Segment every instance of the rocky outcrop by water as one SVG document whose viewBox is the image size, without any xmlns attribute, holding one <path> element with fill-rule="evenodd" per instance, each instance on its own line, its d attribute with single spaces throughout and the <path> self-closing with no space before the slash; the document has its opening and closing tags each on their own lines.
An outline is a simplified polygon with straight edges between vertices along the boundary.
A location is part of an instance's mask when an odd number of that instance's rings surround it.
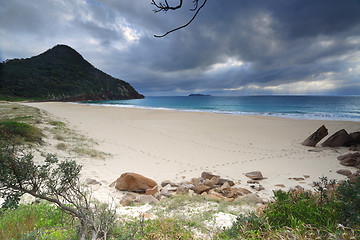
<svg viewBox="0 0 360 240">
<path fill-rule="evenodd" d="M 354 132 L 349 134 L 345 129 L 341 129 L 333 134 L 320 145 L 325 148 L 330 148 L 349 147 L 349 151 L 355 151 L 355 153 L 350 153 L 342 155 L 337 158 L 342 166 L 353 167 L 358 168 L 354 173 L 349 169 L 340 169 L 336 171 L 338 174 L 346 176 L 352 181 L 358 181 L 360 176 L 360 132 Z M 324 125 L 306 139 L 301 145 L 314 147 L 323 137 L 327 135 L 327 130 Z M 317 150 L 320 152 L 321 150 Z"/>
<path fill-rule="evenodd" d="M 313 147 L 327 135 L 328 135 L 328 131 L 324 125 L 322 125 L 317 131 L 312 134 L 300 144 L 303 144 L 301 145 Z"/>
</svg>

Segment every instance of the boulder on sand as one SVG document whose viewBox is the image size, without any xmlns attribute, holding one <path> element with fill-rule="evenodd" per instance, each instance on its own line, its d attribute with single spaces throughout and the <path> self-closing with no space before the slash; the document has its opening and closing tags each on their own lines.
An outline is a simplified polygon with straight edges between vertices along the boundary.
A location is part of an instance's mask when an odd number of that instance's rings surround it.
<svg viewBox="0 0 360 240">
<path fill-rule="evenodd" d="M 338 157 L 338 161 L 339 160 L 341 165 L 348 166 L 360 167 L 360 152 L 354 152 L 356 153 L 352 153 L 344 155 Z"/>
<path fill-rule="evenodd" d="M 349 140 L 348 144 L 349 146 L 353 146 L 360 145 L 360 132 L 352 132 L 354 133 L 350 133 L 349 136 Z"/>
<path fill-rule="evenodd" d="M 161 186 L 164 187 L 169 184 L 173 187 L 178 187 L 178 184 L 175 183 L 169 180 L 166 180 L 161 182 Z"/>
<path fill-rule="evenodd" d="M 360 170 L 357 170 L 356 172 L 349 175 L 348 177 L 350 180 L 351 181 L 358 181 L 360 176 Z"/>
<path fill-rule="evenodd" d="M 146 195 L 149 195 L 156 196 L 156 193 L 157 195 L 159 188 L 158 190 L 158 185 L 155 185 L 153 188 L 149 189 L 146 190 Z"/>
<path fill-rule="evenodd" d="M 148 204 L 154 203 L 158 203 L 160 201 L 153 196 L 151 195 L 141 195 L 137 197 L 136 200 L 137 201 L 141 203 Z"/>
<path fill-rule="evenodd" d="M 236 199 L 232 198 L 228 198 L 218 193 L 214 192 L 208 194 L 205 192 L 203 193 L 206 193 L 201 195 L 208 199 L 218 201 L 224 200 L 226 202 L 232 202 Z"/>
<path fill-rule="evenodd" d="M 264 178 L 261 172 L 259 171 L 255 171 L 251 172 L 245 173 L 245 177 L 246 176 L 253 180 L 260 180 L 264 179 Z"/>
<path fill-rule="evenodd" d="M 230 189 L 232 190 L 227 194 L 226 193 L 226 197 L 231 198 L 237 197 L 239 196 L 243 196 L 249 194 L 253 193 L 252 192 L 244 188 L 238 188 L 234 187 Z"/>
<path fill-rule="evenodd" d="M 207 179 L 211 180 L 213 177 L 219 177 L 220 179 L 220 176 L 219 175 L 215 175 L 210 172 L 202 172 L 201 176 L 204 180 Z"/>
<path fill-rule="evenodd" d="M 301 143 L 304 146 L 308 146 L 313 147 L 321 140 L 327 135 L 328 135 L 328 131 L 324 125 L 322 125 L 317 131 L 312 134 L 306 139 Z"/>
<path fill-rule="evenodd" d="M 205 179 L 205 180 L 204 184 L 209 187 L 211 188 L 218 184 L 220 179 L 218 176 L 216 176 L 214 177 L 209 180 L 210 179 Z"/>
<path fill-rule="evenodd" d="M 127 191 L 140 193 L 144 193 L 149 189 L 153 189 L 158 184 L 153 180 L 145 177 L 141 175 L 140 174 L 127 172 L 128 173 L 123 173 L 118 179 L 109 185 L 111 187 L 115 185 L 115 188 L 122 191 Z"/>
<path fill-rule="evenodd" d="M 350 170 L 346 169 L 340 169 L 336 171 L 336 173 L 346 176 L 348 176 L 352 174 L 352 172 Z"/>
<path fill-rule="evenodd" d="M 136 198 L 136 196 L 130 193 L 129 193 L 125 195 L 124 195 L 122 199 L 120 200 L 120 204 L 123 206 L 127 206 L 131 204 Z"/>
<path fill-rule="evenodd" d="M 348 143 L 349 139 L 349 134 L 345 131 L 347 130 L 342 129 L 335 133 L 331 136 L 325 141 L 321 144 L 324 147 L 337 147 L 344 146 Z"/>
<path fill-rule="evenodd" d="M 102 185 L 101 182 L 98 181 L 94 179 L 88 178 L 86 178 L 86 184 L 90 185 L 94 185 L 99 184 L 97 185 Z"/>
<path fill-rule="evenodd" d="M 229 186 L 234 186 L 235 184 L 232 180 L 220 178 L 220 176 L 218 175 L 213 174 L 210 172 L 202 172 L 201 177 L 205 180 L 212 180 L 214 178 L 218 179 L 218 182 L 214 185 L 222 185 L 226 182 L 227 182 L 231 185 Z"/>
<path fill-rule="evenodd" d="M 234 186 L 235 184 L 232 180 L 221 178 L 220 178 L 218 182 L 218 184 L 222 185 L 227 182 L 230 186 Z"/>
</svg>

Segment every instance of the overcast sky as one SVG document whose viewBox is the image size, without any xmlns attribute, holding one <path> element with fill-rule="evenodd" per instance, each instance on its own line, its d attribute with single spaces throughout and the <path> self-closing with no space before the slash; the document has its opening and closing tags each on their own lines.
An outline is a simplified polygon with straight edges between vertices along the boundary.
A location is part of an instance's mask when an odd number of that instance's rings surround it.
<svg viewBox="0 0 360 240">
<path fill-rule="evenodd" d="M 189 27 L 173 33 L 164 38 L 154 38 L 153 34 L 162 34 L 187 22 L 191 17 L 192 0 L 187 0 L 182 10 L 164 13 L 154 13 L 150 0 L 0 0 L 0 61 L 13 58 L 25 58 L 37 55 L 58 44 L 66 44 L 78 51 L 83 57 L 96 67 L 117 78 L 125 80 L 146 96 L 167 95 L 187 95 L 191 93 L 204 93 L 216 95 L 289 94 L 320 94 L 335 95 L 360 94 L 360 0 L 224 0 L 209 0 L 194 22 Z M 176 0 L 168 0 L 177 4 Z"/>
</svg>

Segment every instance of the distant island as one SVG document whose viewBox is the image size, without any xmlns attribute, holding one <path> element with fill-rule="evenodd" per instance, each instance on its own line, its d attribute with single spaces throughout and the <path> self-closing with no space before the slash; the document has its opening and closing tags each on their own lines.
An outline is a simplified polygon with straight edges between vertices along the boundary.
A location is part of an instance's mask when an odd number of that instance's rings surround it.
<svg viewBox="0 0 360 240">
<path fill-rule="evenodd" d="M 87 61 L 76 51 L 70 47 L 65 45 L 56 45 L 56 46 L 37 56 L 25 59 L 17 59 L 7 60 L 0 64 L 0 100 L 14 100 L 69 101 L 104 100 L 139 99 L 145 97 L 140 94 L 128 83 L 122 80 L 113 77 L 96 68 Z"/>
<path fill-rule="evenodd" d="M 205 97 L 210 96 L 212 95 L 200 94 L 191 94 L 187 96 L 192 97 Z"/>
</svg>

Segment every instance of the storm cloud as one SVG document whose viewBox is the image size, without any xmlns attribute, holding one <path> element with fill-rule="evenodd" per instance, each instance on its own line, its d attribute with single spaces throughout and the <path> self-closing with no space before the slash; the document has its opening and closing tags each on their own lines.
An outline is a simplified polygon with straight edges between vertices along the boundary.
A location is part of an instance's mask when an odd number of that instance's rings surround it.
<svg viewBox="0 0 360 240">
<path fill-rule="evenodd" d="M 275 1 L 257 0 L 209 0 L 194 22 L 186 28 L 175 32 L 163 38 L 154 38 L 153 34 L 161 34 L 188 21 L 194 13 L 188 10 L 192 7 L 192 1 L 188 0 L 182 10 L 164 13 L 154 13 L 150 0 L 125 1 L 121 0 L 36 0 L 29 1 L 18 0 L 0 0 L 0 61 L 13 58 L 23 58 L 36 55 L 58 44 L 66 44 L 75 49 L 96 67 L 116 77 L 129 82 L 140 92 L 148 96 L 155 95 L 185 95 L 196 92 L 217 95 L 284 94 L 326 94 L 335 95 L 360 94 L 360 0 L 323 0 L 315 1 L 305 0 Z"/>
</svg>

